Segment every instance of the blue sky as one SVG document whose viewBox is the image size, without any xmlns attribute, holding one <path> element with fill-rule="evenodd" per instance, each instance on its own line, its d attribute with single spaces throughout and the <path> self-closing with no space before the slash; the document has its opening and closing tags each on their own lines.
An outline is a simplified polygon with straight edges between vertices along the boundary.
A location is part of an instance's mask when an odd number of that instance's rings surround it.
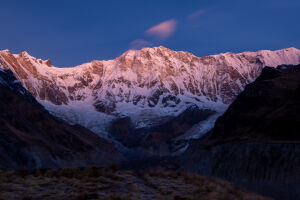
<svg viewBox="0 0 300 200">
<path fill-rule="evenodd" d="M 248 0 L 218 0 L 153 0 L 149 1 L 135 0 L 112 0 L 108 1 L 92 0 L 0 0 L 1 11 L 0 16 L 0 49 L 8 49 L 15 53 L 27 51 L 33 56 L 45 59 L 50 58 L 55 66 L 72 66 L 93 60 L 113 59 L 131 48 L 139 48 L 145 46 L 165 46 L 174 50 L 182 50 L 191 52 L 198 56 L 202 56 L 224 52 L 231 52 L 254 51 L 262 49 L 269 49 L 273 50 L 292 46 L 300 49 L 300 0 Z"/>
</svg>

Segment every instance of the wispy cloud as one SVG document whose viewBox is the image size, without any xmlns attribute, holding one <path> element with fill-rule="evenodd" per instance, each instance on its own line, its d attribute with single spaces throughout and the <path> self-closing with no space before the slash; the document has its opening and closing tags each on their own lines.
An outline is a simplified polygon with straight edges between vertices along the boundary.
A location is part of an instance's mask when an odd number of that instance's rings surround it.
<svg viewBox="0 0 300 200">
<path fill-rule="evenodd" d="M 206 12 L 206 10 L 204 9 L 200 9 L 190 14 L 186 17 L 188 19 L 186 20 L 191 20 L 195 19 Z"/>
<path fill-rule="evenodd" d="M 129 45 L 130 49 L 140 49 L 144 47 L 148 47 L 153 45 L 153 44 L 145 40 L 141 39 L 136 39 L 138 40 L 135 40 L 131 42 L 130 43 Z"/>
<path fill-rule="evenodd" d="M 152 27 L 145 32 L 146 34 L 154 37 L 160 39 L 164 39 L 170 37 L 174 32 L 176 30 L 177 22 L 175 19 L 171 19 L 163 22 Z"/>
</svg>

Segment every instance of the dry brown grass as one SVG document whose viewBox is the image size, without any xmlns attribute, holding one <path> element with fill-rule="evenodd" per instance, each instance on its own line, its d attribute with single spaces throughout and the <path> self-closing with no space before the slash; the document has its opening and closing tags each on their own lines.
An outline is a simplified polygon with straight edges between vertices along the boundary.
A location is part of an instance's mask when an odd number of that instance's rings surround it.
<svg viewBox="0 0 300 200">
<path fill-rule="evenodd" d="M 266 198 L 261 197 L 243 190 L 230 183 L 207 177 L 199 176 L 192 174 L 158 171 L 151 171 L 143 173 L 136 173 L 129 171 L 120 171 L 114 166 L 107 168 L 84 168 L 76 169 L 44 170 L 39 170 L 31 172 L 26 170 L 19 170 L 12 172 L 0 172 L 0 200 L 19 199 L 29 200 L 32 199 L 58 199 L 62 200 L 69 199 L 79 200 L 96 199 L 121 200 L 148 199 L 181 200 L 205 199 L 210 200 L 265 200 Z"/>
</svg>

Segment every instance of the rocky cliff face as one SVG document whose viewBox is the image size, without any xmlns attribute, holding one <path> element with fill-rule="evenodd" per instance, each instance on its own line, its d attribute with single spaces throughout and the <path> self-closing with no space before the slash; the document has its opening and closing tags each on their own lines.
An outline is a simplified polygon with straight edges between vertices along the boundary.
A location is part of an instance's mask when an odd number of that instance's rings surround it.
<svg viewBox="0 0 300 200">
<path fill-rule="evenodd" d="M 123 159 L 115 148 L 113 144 L 106 141 L 90 131 L 80 126 L 71 126 L 50 115 L 20 83 L 15 78 L 11 71 L 0 69 L 0 162 L 0 168 L 8 169 L 27 168 L 31 169 L 38 168 L 48 168 L 71 167 L 89 166 L 93 165 L 103 166 L 120 161 Z"/>
<path fill-rule="evenodd" d="M 248 188 L 277 199 L 299 199 L 300 195 L 299 190 L 300 184 L 300 159 L 299 155 L 300 151 L 300 87 L 300 65 L 296 66 L 279 66 L 277 69 L 268 67 L 264 68 L 261 75 L 252 83 L 247 85 L 245 89 L 229 107 L 225 113 L 219 118 L 218 118 L 212 131 L 203 138 L 191 144 L 189 148 L 181 157 L 181 163 L 184 163 L 182 169 L 203 174 L 220 177 L 243 185 Z"/>
</svg>

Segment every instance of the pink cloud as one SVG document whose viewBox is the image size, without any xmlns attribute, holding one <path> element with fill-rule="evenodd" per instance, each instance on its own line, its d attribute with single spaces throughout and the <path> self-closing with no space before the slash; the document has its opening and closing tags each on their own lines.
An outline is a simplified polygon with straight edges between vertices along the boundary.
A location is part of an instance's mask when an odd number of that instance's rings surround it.
<svg viewBox="0 0 300 200">
<path fill-rule="evenodd" d="M 171 19 L 163 22 L 152 27 L 145 32 L 146 34 L 157 38 L 159 39 L 163 39 L 167 38 L 173 34 L 175 30 L 177 25 L 177 21 L 173 19 Z"/>
<path fill-rule="evenodd" d="M 200 9 L 188 15 L 187 18 L 188 20 L 192 20 L 198 17 L 207 11 L 203 10 L 205 9 Z"/>
<path fill-rule="evenodd" d="M 153 45 L 153 44 L 145 40 L 141 39 L 136 39 L 138 40 L 135 40 L 131 42 L 130 41 L 129 47 L 132 49 L 140 49 L 144 47 L 148 47 L 152 45 Z"/>
</svg>

